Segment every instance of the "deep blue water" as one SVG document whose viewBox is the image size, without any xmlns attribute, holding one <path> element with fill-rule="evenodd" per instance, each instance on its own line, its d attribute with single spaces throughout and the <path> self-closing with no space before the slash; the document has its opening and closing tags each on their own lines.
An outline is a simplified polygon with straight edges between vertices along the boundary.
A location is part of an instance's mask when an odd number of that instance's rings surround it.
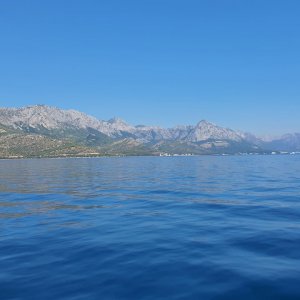
<svg viewBox="0 0 300 300">
<path fill-rule="evenodd" d="M 0 160 L 0 299 L 77 299 L 254 299 L 300 299 L 300 156 L 205 156 L 201 157 L 139 157 L 117 158 L 9 160 Z"/>
</svg>

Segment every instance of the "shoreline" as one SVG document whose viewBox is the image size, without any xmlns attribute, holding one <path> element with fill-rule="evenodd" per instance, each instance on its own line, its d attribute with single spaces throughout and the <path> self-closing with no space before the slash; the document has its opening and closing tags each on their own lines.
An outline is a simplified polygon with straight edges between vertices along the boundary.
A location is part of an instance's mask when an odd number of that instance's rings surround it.
<svg viewBox="0 0 300 300">
<path fill-rule="evenodd" d="M 42 156 L 22 157 L 18 157 L 14 156 L 10 157 L 0 157 L 0 161 L 7 160 L 17 160 L 40 159 L 77 159 L 90 158 L 88 159 L 95 158 L 110 158 L 133 157 L 190 157 L 213 156 L 291 156 L 300 155 L 300 152 L 292 152 L 288 153 L 240 153 L 226 154 L 228 153 L 220 154 L 191 154 L 185 155 L 177 154 L 171 155 L 173 154 L 167 155 L 113 155 L 109 155 L 87 156 L 57 156 L 53 157 L 49 156 L 45 156 L 41 157 Z"/>
</svg>

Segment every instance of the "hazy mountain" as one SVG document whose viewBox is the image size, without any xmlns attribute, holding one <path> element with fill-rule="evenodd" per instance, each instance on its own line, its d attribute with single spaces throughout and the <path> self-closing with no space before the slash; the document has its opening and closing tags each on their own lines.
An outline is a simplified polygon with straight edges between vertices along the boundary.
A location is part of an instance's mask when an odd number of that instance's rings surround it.
<svg viewBox="0 0 300 300">
<path fill-rule="evenodd" d="M 270 150 L 277 151 L 297 152 L 300 151 L 300 133 L 296 133 L 292 134 L 286 134 L 279 138 L 276 138 L 270 141 L 262 143 L 263 147 Z"/>
<path fill-rule="evenodd" d="M 107 121 L 101 120 L 78 111 L 72 110 L 64 110 L 43 105 L 37 105 L 20 108 L 0 108 L 0 157 L 15 156 L 49 156 L 74 155 L 116 155 L 146 155 L 150 154 L 157 155 L 161 153 L 180 154 L 211 154 L 249 152 L 263 153 L 265 148 L 269 151 L 298 151 L 300 147 L 300 134 L 286 135 L 280 139 L 267 142 L 249 133 L 245 133 L 221 127 L 208 121 L 202 120 L 194 126 L 179 126 L 171 128 L 163 128 L 155 126 L 147 126 L 141 125 L 133 126 L 118 118 L 114 118 Z"/>
</svg>

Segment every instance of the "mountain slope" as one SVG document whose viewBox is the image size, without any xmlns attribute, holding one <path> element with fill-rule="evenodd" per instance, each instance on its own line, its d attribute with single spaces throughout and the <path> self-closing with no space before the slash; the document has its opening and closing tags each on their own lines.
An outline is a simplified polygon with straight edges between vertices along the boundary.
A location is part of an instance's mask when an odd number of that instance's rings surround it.
<svg viewBox="0 0 300 300">
<path fill-rule="evenodd" d="M 63 140 L 52 139 L 41 135 L 33 134 L 23 134 L 11 133 L 13 134 L 0 135 L 0 158 L 30 157 L 42 157 L 83 156 L 87 156 L 100 155 L 100 153 L 94 149 L 83 146 L 73 144 Z"/>
</svg>

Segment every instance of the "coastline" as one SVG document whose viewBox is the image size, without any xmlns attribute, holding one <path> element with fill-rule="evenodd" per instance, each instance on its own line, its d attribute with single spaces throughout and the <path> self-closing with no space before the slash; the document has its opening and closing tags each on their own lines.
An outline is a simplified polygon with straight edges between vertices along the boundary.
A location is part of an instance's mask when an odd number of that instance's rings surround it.
<svg viewBox="0 0 300 300">
<path fill-rule="evenodd" d="M 0 157 L 0 160 L 17 160 L 40 159 L 71 159 L 94 158 L 110 158 L 133 157 L 191 157 L 214 156 L 289 156 L 300 155 L 300 152 L 282 152 L 280 153 L 233 153 L 227 154 L 229 153 L 215 154 L 180 154 L 158 155 L 146 155 L 148 154 L 140 155 L 127 155 L 123 154 L 113 155 L 94 155 L 80 156 L 76 155 L 72 156 L 28 156 L 16 156 L 4 157 Z"/>
</svg>

